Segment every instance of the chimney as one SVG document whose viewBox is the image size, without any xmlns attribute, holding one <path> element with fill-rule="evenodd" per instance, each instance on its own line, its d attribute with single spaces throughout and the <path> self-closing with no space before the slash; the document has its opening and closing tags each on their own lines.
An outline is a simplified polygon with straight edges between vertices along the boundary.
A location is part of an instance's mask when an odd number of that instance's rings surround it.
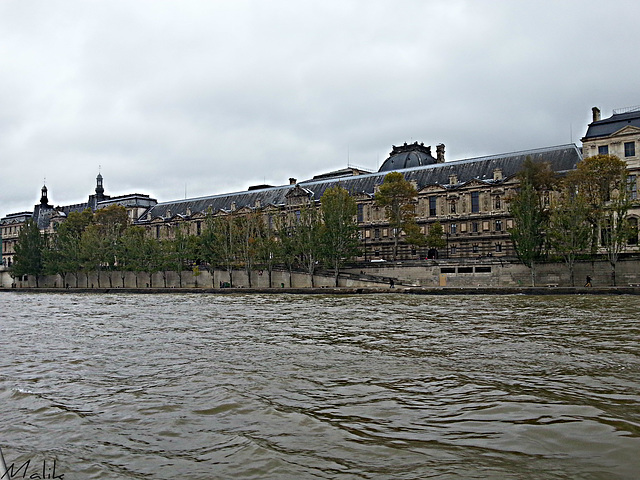
<svg viewBox="0 0 640 480">
<path fill-rule="evenodd" d="M 294 185 L 297 184 L 297 179 L 295 178 L 289 178 L 289 183 L 290 185 Z"/>
<path fill-rule="evenodd" d="M 445 161 L 445 145 L 441 143 L 436 146 L 437 159 L 437 163 L 444 163 Z"/>
<path fill-rule="evenodd" d="M 599 108 L 598 107 L 594 107 L 592 108 L 593 122 L 596 122 L 601 120 L 601 112 Z"/>
</svg>

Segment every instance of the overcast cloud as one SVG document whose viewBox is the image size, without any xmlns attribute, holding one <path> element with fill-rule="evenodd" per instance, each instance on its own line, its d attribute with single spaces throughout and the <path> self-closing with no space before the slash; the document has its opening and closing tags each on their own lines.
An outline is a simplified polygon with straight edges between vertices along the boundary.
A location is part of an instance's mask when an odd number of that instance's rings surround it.
<svg viewBox="0 0 640 480">
<path fill-rule="evenodd" d="M 3 0 L 0 7 L 0 215 L 33 209 L 45 177 L 51 203 L 58 205 L 83 202 L 95 187 L 95 178 L 101 168 L 107 194 L 146 193 L 162 201 L 199 196 L 243 190 L 256 183 L 278 185 L 351 165 L 376 170 L 394 144 L 417 141 L 430 145 L 445 143 L 447 161 L 575 142 L 585 133 L 592 106 L 599 106 L 606 118 L 612 109 L 640 104 L 637 24 L 640 17 L 640 1 L 627 1 L 337 0 L 121 1 Z"/>
</svg>

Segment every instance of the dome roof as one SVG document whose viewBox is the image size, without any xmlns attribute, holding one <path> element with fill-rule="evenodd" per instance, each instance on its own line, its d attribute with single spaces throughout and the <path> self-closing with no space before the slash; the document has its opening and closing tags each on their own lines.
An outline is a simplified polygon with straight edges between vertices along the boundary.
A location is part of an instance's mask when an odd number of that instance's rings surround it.
<svg viewBox="0 0 640 480">
<path fill-rule="evenodd" d="M 392 150 L 387 158 L 379 169 L 379 172 L 385 172 L 434 164 L 438 163 L 437 159 L 431 155 L 431 146 L 425 146 L 421 143 L 416 142 L 412 144 L 405 143 L 401 146 L 392 146 Z"/>
</svg>

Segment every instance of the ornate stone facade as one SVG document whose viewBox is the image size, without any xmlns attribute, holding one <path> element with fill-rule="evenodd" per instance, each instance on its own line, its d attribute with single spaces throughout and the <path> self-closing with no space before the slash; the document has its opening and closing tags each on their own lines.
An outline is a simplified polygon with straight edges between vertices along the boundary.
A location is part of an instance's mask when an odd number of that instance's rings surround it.
<svg viewBox="0 0 640 480">
<path fill-rule="evenodd" d="M 258 211 L 267 217 L 295 214 L 302 205 L 313 203 L 318 205 L 325 190 L 338 184 L 349 191 L 356 199 L 358 206 L 358 223 L 361 234 L 363 254 L 361 260 L 373 260 L 390 259 L 393 240 L 384 211 L 376 206 L 373 199 L 376 190 L 382 183 L 391 163 L 405 165 L 407 161 L 418 165 L 398 170 L 418 189 L 418 195 L 416 207 L 419 225 L 425 234 L 436 221 L 444 227 L 447 241 L 445 251 L 429 252 L 426 247 L 415 249 L 403 243 L 399 252 L 400 259 L 415 259 L 429 256 L 450 257 L 506 256 L 515 254 L 507 231 L 512 225 L 505 199 L 517 185 L 515 177 L 526 158 L 549 163 L 554 171 L 561 172 L 574 169 L 581 158 L 580 152 L 574 144 L 456 161 L 444 162 L 444 145 L 438 145 L 438 159 L 431 157 L 429 147 L 417 143 L 394 148 L 380 171 L 376 173 L 350 172 L 342 171 L 340 175 L 324 175 L 297 184 L 293 178 L 287 186 L 255 188 L 242 192 L 160 203 L 150 208 L 136 223 L 143 226 L 156 238 L 171 238 L 174 226 L 187 224 L 189 233 L 197 234 L 201 231 L 207 214 L 220 215 Z"/>
<path fill-rule="evenodd" d="M 600 154 L 607 154 L 614 155 L 626 162 L 628 173 L 628 188 L 633 205 L 628 214 L 628 218 L 635 232 L 635 240 L 632 239 L 630 247 L 634 250 L 638 250 L 639 241 L 638 234 L 638 224 L 640 220 L 640 199 L 638 195 L 638 182 L 640 178 L 640 106 L 614 110 L 612 116 L 604 119 L 601 118 L 601 112 L 599 108 L 593 106 L 592 113 L 592 121 L 589 125 L 586 135 L 582 138 L 583 148 L 583 154 L 585 158 Z"/>
</svg>

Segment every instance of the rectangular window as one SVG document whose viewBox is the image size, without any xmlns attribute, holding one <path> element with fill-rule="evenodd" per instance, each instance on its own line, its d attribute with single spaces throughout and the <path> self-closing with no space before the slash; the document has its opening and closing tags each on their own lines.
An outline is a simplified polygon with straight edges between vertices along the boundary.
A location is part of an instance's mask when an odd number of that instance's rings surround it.
<svg viewBox="0 0 640 480">
<path fill-rule="evenodd" d="M 504 231 L 503 230 L 502 224 L 502 220 L 496 220 L 495 223 L 495 231 L 500 232 Z"/>
<path fill-rule="evenodd" d="M 473 244 L 472 249 L 473 253 L 477 253 L 479 252 L 479 248 L 478 244 Z"/>
<path fill-rule="evenodd" d="M 471 209 L 472 213 L 478 213 L 480 209 L 479 206 L 479 192 L 472 192 L 471 197 Z"/>
<path fill-rule="evenodd" d="M 635 156 L 635 142 L 625 142 L 624 145 L 624 151 L 625 157 L 631 157 Z"/>
<path fill-rule="evenodd" d="M 457 252 L 457 247 L 454 245 L 453 244 L 450 248 L 450 251 L 451 255 L 455 255 Z"/>
<path fill-rule="evenodd" d="M 603 155 L 607 155 L 609 152 L 608 145 L 598 146 L 598 154 Z"/>
<path fill-rule="evenodd" d="M 472 225 L 472 231 L 473 233 L 477 233 L 479 230 L 479 223 L 477 222 L 473 222 Z"/>
<path fill-rule="evenodd" d="M 438 198 L 434 196 L 430 196 L 429 199 L 429 216 L 435 216 L 437 215 L 436 208 L 436 198 Z"/>
<path fill-rule="evenodd" d="M 362 204 L 358 204 L 357 207 L 357 222 L 362 224 L 364 215 L 363 214 L 364 205 Z"/>
<path fill-rule="evenodd" d="M 201 223 L 202 222 L 198 221 L 196 223 L 196 233 L 199 237 L 201 234 Z"/>
<path fill-rule="evenodd" d="M 502 252 L 502 244 L 498 243 L 495 246 L 495 252 Z"/>
<path fill-rule="evenodd" d="M 158 225 L 156 225 L 156 239 L 160 239 L 160 226 Z"/>
<path fill-rule="evenodd" d="M 455 214 L 456 212 L 456 203 L 455 201 L 451 201 L 450 204 L 450 212 L 451 214 Z"/>
<path fill-rule="evenodd" d="M 627 178 L 627 188 L 629 193 L 629 197 L 632 201 L 633 200 L 637 199 L 637 176 L 635 175 L 629 175 Z"/>
<path fill-rule="evenodd" d="M 456 234 L 457 232 L 457 224 L 454 223 L 450 225 L 450 233 L 452 234 Z"/>
<path fill-rule="evenodd" d="M 376 228 L 374 231 L 374 239 L 379 240 L 380 238 L 380 229 Z"/>
</svg>

